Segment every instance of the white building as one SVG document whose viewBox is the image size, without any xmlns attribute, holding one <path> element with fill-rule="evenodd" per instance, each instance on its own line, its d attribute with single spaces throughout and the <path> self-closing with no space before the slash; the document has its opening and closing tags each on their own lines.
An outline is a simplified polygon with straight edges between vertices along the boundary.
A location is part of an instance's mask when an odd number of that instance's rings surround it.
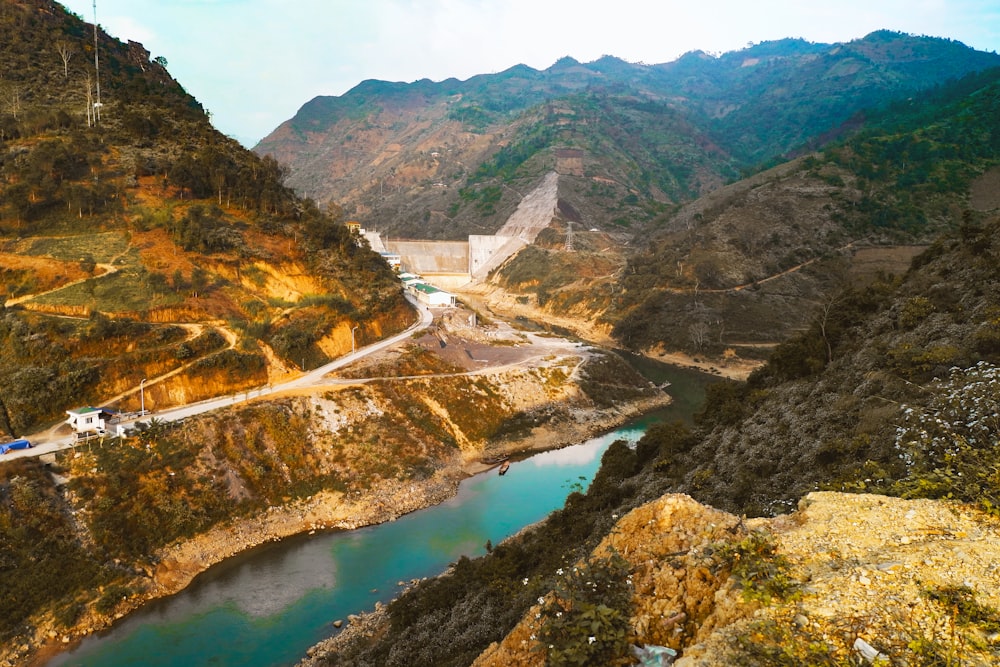
<svg viewBox="0 0 1000 667">
<path fill-rule="evenodd" d="M 65 411 L 68 415 L 67 422 L 78 436 L 85 435 L 104 434 L 107 430 L 112 418 L 117 417 L 116 413 L 105 408 L 84 407 Z"/>
<path fill-rule="evenodd" d="M 407 290 L 411 293 L 421 302 L 428 306 L 451 307 L 456 306 L 456 296 L 423 282 L 415 282 L 407 285 Z"/>
</svg>

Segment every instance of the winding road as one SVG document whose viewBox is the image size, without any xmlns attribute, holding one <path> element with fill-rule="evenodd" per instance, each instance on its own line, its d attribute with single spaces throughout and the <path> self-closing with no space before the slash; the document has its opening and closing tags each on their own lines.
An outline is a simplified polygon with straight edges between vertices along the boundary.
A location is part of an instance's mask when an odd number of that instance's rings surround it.
<svg viewBox="0 0 1000 667">
<path fill-rule="evenodd" d="M 339 358 L 286 382 L 201 401 L 144 415 L 138 418 L 121 422 L 121 426 L 134 427 L 139 423 L 147 423 L 154 418 L 161 422 L 179 421 L 192 416 L 231 406 L 239 402 L 292 390 L 296 390 L 324 384 L 323 378 L 327 373 L 352 363 L 359 359 L 393 346 L 411 337 L 414 333 L 427 328 L 433 321 L 433 314 L 431 310 L 418 302 L 407 293 L 406 298 L 416 309 L 419 315 L 418 321 L 398 334 L 361 348 L 352 353 Z M 53 428 L 43 432 L 27 436 L 34 446 L 30 449 L 13 451 L 3 456 L 0 462 L 28 456 L 37 456 L 68 448 L 81 443 L 73 435 L 56 438 L 52 436 Z"/>
</svg>

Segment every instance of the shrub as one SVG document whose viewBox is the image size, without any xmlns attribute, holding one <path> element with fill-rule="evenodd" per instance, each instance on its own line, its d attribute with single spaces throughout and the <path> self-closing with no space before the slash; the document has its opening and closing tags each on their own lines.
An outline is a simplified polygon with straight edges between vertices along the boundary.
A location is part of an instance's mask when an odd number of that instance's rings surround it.
<svg viewBox="0 0 1000 667">
<path fill-rule="evenodd" d="M 953 368 L 947 378 L 931 383 L 933 397 L 926 406 L 901 406 L 902 423 L 896 431 L 895 445 L 907 467 L 907 476 L 895 484 L 895 491 L 905 497 L 952 498 L 977 503 L 988 512 L 1000 516 L 1000 453 L 996 445 L 1000 432 L 1000 368 L 983 361 L 967 369 Z"/>
<path fill-rule="evenodd" d="M 631 664 L 628 657 L 632 588 L 629 564 L 616 552 L 607 557 L 592 560 L 566 571 L 562 569 L 557 571 L 558 578 L 552 595 L 543 600 L 537 650 L 545 652 L 547 665 L 554 667 L 577 665 L 620 665 Z"/>
<path fill-rule="evenodd" d="M 737 542 L 727 543 L 714 547 L 713 557 L 725 567 L 730 569 L 731 574 L 742 587 L 744 599 L 748 601 L 755 600 L 769 604 L 773 599 L 786 600 L 793 596 L 797 589 L 797 585 L 788 575 L 789 563 L 785 557 L 777 553 L 777 546 L 772 534 L 762 531 L 752 531 L 744 538 Z"/>
</svg>

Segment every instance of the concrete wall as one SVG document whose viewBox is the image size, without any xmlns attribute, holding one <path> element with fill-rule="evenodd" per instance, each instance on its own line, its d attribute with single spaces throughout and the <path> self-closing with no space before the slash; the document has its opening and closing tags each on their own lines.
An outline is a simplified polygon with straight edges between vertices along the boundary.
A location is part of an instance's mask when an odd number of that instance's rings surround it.
<svg viewBox="0 0 1000 667">
<path fill-rule="evenodd" d="M 491 258 L 499 252 L 503 246 L 511 240 L 507 237 L 488 235 L 469 235 L 470 274 L 475 275 L 482 269 L 490 264 Z"/>
<path fill-rule="evenodd" d="M 400 254 L 402 271 L 428 276 L 446 276 L 449 286 L 464 285 L 470 278 L 481 281 L 508 258 L 533 241 L 541 230 L 548 226 L 552 220 L 558 200 L 558 174 L 550 171 L 535 189 L 523 198 L 517 208 L 495 236 L 472 235 L 467 242 L 453 241 L 385 240 L 373 233 L 369 241 L 374 250 Z"/>
<path fill-rule="evenodd" d="M 454 273 L 469 274 L 469 254 L 470 244 L 466 241 L 420 241 L 390 240 L 385 244 L 388 251 L 400 254 L 402 270 L 417 274 Z"/>
<path fill-rule="evenodd" d="M 381 238 L 381 236 L 378 232 L 370 231 L 364 231 L 364 237 L 368 242 L 372 250 L 376 252 L 388 252 Z"/>
</svg>

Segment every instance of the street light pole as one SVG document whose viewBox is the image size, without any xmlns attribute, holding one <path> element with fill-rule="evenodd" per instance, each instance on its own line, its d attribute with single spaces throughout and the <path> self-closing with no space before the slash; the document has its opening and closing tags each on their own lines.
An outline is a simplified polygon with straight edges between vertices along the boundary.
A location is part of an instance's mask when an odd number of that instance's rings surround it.
<svg viewBox="0 0 1000 667">
<path fill-rule="evenodd" d="M 143 378 L 140 383 L 141 410 L 140 416 L 145 416 L 144 397 L 144 383 L 146 382 L 146 378 Z"/>
<path fill-rule="evenodd" d="M 352 340 L 352 355 L 354 355 L 356 351 L 355 342 L 355 332 L 358 327 L 359 329 L 359 325 L 355 325 L 351 330 Z"/>
</svg>

